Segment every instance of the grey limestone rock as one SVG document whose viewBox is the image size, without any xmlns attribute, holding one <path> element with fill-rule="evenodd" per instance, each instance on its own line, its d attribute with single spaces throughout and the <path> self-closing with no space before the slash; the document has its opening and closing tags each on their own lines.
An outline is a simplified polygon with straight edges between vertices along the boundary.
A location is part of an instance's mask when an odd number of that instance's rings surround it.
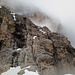
<svg viewBox="0 0 75 75">
<path fill-rule="evenodd" d="M 71 45 L 70 41 L 64 36 L 57 33 L 52 32 L 46 27 L 39 27 L 34 24 L 27 18 L 16 14 L 15 16 L 16 18 L 16 22 L 14 19 L 10 11 L 4 7 L 0 8 L 0 73 L 1 73 L 8 70 L 11 67 L 21 66 L 21 68 L 23 68 L 27 66 L 31 65 L 35 68 L 31 69 L 33 68 L 29 69 L 31 70 L 35 69 L 39 71 L 40 75 L 61 75 L 59 74 L 63 75 L 65 73 L 74 73 L 75 67 L 75 50 Z M 17 49 L 20 48 L 21 48 L 21 50 Z M 19 75 L 21 74 L 20 72 Z"/>
</svg>

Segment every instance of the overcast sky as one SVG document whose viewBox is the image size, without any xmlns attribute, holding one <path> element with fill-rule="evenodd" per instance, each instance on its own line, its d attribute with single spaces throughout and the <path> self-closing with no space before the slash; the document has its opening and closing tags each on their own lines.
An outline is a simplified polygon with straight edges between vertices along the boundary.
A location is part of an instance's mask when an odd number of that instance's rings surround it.
<svg viewBox="0 0 75 75">
<path fill-rule="evenodd" d="M 68 37 L 70 41 L 71 41 L 73 46 L 75 46 L 75 27 L 74 29 L 75 25 L 75 0 L 1 0 L 4 4 L 4 5 L 17 11 L 21 10 L 20 11 L 20 12 L 24 14 L 24 13 L 26 13 L 35 11 L 36 9 L 35 8 L 37 7 L 48 15 L 53 17 L 59 20 L 60 20 L 61 23 L 63 27 L 60 32 L 62 34 L 63 34 Z M 30 12 L 29 9 L 28 8 L 30 8 Z M 23 13 L 23 10 L 25 12 Z M 15 9 L 16 8 L 18 9 Z"/>
</svg>

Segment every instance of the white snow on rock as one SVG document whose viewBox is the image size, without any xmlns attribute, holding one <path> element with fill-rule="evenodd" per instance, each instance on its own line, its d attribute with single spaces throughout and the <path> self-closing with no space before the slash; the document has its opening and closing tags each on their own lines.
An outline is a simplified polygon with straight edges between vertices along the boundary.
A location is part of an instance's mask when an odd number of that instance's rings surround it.
<svg viewBox="0 0 75 75">
<path fill-rule="evenodd" d="M 2 75 L 17 75 L 17 73 L 21 70 L 20 66 L 16 67 L 11 68 L 7 71 L 1 74 Z"/>
<path fill-rule="evenodd" d="M 46 32 L 41 29 L 38 31 L 41 31 L 44 35 Z"/>
<path fill-rule="evenodd" d="M 15 13 L 10 13 L 12 14 L 15 21 L 16 21 L 16 18 Z"/>
<path fill-rule="evenodd" d="M 32 66 L 29 66 L 25 68 L 30 68 Z"/>
<path fill-rule="evenodd" d="M 66 75 L 75 75 L 73 74 L 63 74 Z"/>
<path fill-rule="evenodd" d="M 24 50 L 22 48 L 18 48 L 14 50 L 13 51 L 13 52 L 18 51 Z"/>
<path fill-rule="evenodd" d="M 3 7 L 1 6 L 0 6 L 1 9 Z"/>
<path fill-rule="evenodd" d="M 34 36 L 33 39 L 34 39 L 38 36 Z"/>
<path fill-rule="evenodd" d="M 25 68 L 21 69 L 19 65 L 18 67 L 9 67 L 11 68 L 7 71 L 1 74 L 2 75 L 18 75 L 18 71 L 19 72 L 22 70 L 26 71 L 25 72 L 25 73 L 21 75 L 39 75 L 37 71 L 36 72 L 30 71 L 29 71 L 26 69 L 31 67 L 29 66 Z"/>
<path fill-rule="evenodd" d="M 22 75 L 39 75 L 37 71 L 36 72 L 25 70 L 25 74 Z"/>
<path fill-rule="evenodd" d="M 17 48 L 16 51 L 18 51 L 23 50 L 21 48 Z"/>
</svg>

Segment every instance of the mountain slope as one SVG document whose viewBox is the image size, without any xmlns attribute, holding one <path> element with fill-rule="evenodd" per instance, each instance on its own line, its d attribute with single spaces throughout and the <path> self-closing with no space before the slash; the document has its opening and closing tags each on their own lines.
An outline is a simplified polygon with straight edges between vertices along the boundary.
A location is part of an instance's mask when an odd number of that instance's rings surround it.
<svg viewBox="0 0 75 75">
<path fill-rule="evenodd" d="M 38 70 L 41 75 L 60 75 L 60 74 L 62 75 L 66 73 L 74 73 L 75 67 L 74 68 L 75 64 L 75 50 L 71 45 L 69 40 L 64 36 L 57 33 L 54 33 L 50 31 L 47 27 L 41 27 L 37 26 L 30 21 L 29 19 L 16 14 L 16 16 L 15 14 L 16 20 L 14 20 L 13 16 L 10 11 L 8 11 L 5 7 L 1 7 L 3 8 L 0 8 L 0 73 L 1 73 L 7 70 L 11 67 L 21 66 L 22 68 L 30 65 L 34 67 L 35 68 L 31 68 L 31 70 L 36 70 L 34 69 Z"/>
</svg>

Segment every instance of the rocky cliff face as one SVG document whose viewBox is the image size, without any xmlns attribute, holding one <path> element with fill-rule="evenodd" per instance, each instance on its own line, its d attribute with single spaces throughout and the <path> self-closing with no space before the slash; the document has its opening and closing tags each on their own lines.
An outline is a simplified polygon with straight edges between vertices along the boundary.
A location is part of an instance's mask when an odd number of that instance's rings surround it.
<svg viewBox="0 0 75 75">
<path fill-rule="evenodd" d="M 71 45 L 69 40 L 64 36 L 57 33 L 54 33 L 50 31 L 47 27 L 39 27 L 34 24 L 27 18 L 23 17 L 19 15 L 14 15 L 16 16 L 16 20 L 14 20 L 13 16 L 5 7 L 1 7 L 3 8 L 0 8 L 0 73 L 1 73 L 7 70 L 11 67 L 21 66 L 21 68 L 25 67 L 29 65 L 30 65 L 33 67 L 29 70 L 35 70 L 35 69 L 39 71 L 40 75 L 62 75 L 66 73 L 74 73 L 75 67 L 74 68 L 75 64 L 75 50 Z"/>
</svg>

